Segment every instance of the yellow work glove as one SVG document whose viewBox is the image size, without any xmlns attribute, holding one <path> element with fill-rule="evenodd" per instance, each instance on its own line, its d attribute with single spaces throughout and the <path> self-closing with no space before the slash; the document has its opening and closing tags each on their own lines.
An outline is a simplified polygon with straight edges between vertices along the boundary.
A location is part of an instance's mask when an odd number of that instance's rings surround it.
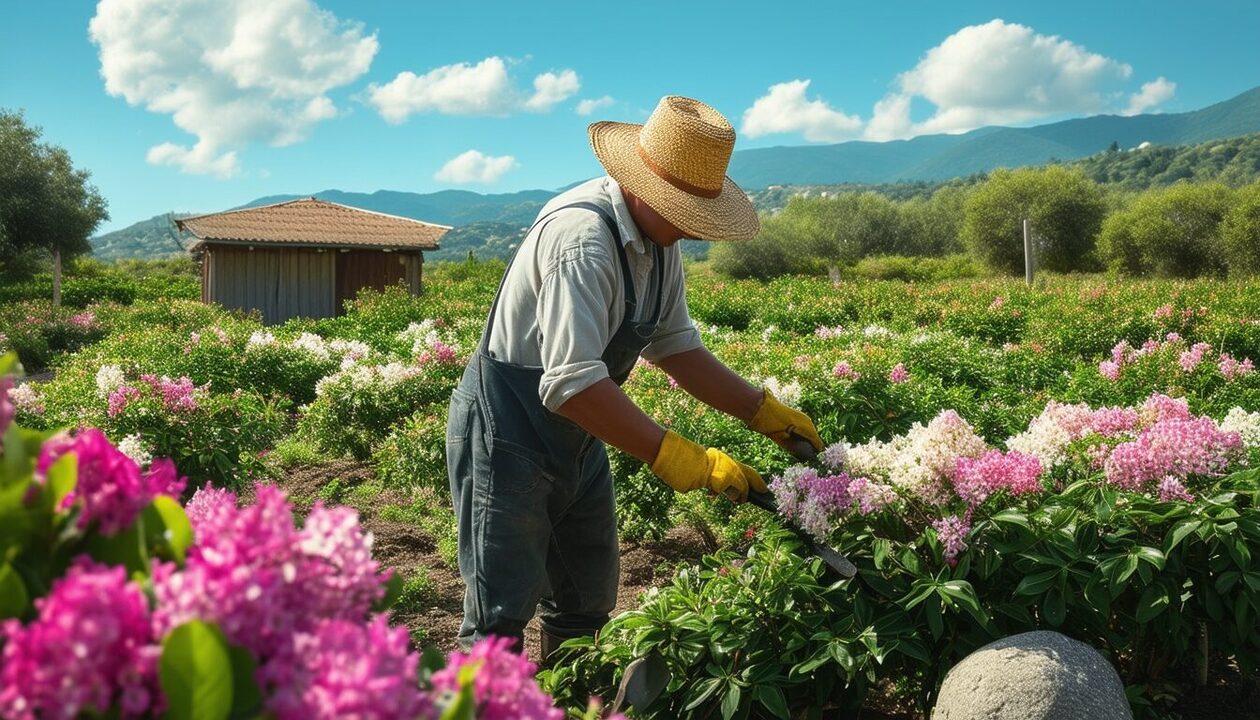
<svg viewBox="0 0 1260 720">
<path fill-rule="evenodd" d="M 822 452 L 824 445 L 811 419 L 800 411 L 788 406 L 777 400 L 769 390 L 763 390 L 764 394 L 763 401 L 755 415 L 748 424 L 749 428 L 766 436 L 788 451 L 793 452 L 792 443 L 793 435 L 807 440 L 816 452 Z"/>
<path fill-rule="evenodd" d="M 712 448 L 707 449 L 671 431 L 667 431 L 651 468 L 654 473 L 679 493 L 706 487 L 717 493 L 724 494 L 734 502 L 745 502 L 750 488 L 759 492 L 767 492 L 768 488 L 756 470 L 735 460 L 722 451 Z"/>
</svg>

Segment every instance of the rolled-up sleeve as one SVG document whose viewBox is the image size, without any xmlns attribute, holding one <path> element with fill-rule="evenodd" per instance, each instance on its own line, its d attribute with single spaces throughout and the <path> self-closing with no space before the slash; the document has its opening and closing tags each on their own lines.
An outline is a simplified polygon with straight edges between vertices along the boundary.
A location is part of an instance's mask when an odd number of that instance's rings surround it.
<svg viewBox="0 0 1260 720">
<path fill-rule="evenodd" d="M 554 412 L 569 399 L 609 375 L 601 356 L 611 337 L 610 308 L 615 307 L 618 295 L 613 271 L 618 266 L 607 250 L 608 240 L 595 237 L 592 242 L 581 243 L 546 265 L 538 295 L 537 314 L 540 336 L 540 352 L 543 371 L 539 389 L 540 398 L 545 407 Z"/>
<path fill-rule="evenodd" d="M 685 280 L 681 264 L 681 254 L 676 244 L 668 250 L 673 254 L 667 260 L 663 292 L 661 316 L 657 330 L 641 353 L 644 359 L 655 362 L 676 354 L 703 347 L 702 339 L 689 314 L 686 298 Z"/>
</svg>

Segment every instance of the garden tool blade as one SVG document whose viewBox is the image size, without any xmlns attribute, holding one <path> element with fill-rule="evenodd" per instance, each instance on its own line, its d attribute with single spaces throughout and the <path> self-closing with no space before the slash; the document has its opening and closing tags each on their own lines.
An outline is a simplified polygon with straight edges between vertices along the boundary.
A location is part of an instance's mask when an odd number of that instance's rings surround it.
<svg viewBox="0 0 1260 720">
<path fill-rule="evenodd" d="M 800 435 L 790 432 L 788 440 L 788 451 L 798 460 L 804 462 L 810 462 L 816 459 L 818 452 L 810 441 Z"/>
<path fill-rule="evenodd" d="M 658 698 L 669 682 L 671 675 L 668 665 L 662 657 L 654 652 L 635 660 L 627 667 L 610 710 L 611 715 L 621 712 L 628 706 L 635 709 L 644 709 Z"/>
<path fill-rule="evenodd" d="M 857 571 L 855 566 L 842 554 L 834 549 L 820 542 L 809 533 L 790 523 L 784 522 L 785 526 L 792 530 L 805 545 L 811 553 L 822 559 L 829 568 L 842 578 L 853 578 Z M 777 506 L 773 494 L 750 491 L 748 498 L 749 502 L 758 507 L 777 515 Z"/>
</svg>

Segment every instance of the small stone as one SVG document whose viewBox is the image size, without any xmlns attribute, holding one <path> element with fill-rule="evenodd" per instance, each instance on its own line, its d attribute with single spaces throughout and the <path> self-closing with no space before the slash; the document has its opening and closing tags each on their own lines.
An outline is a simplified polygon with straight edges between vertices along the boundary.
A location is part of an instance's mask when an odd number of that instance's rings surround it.
<svg viewBox="0 0 1260 720">
<path fill-rule="evenodd" d="M 1093 647 L 1056 632 L 1034 631 L 1001 639 L 976 650 L 951 669 L 942 685 L 931 720 L 1133 720 L 1121 680 L 1112 665 Z"/>
</svg>

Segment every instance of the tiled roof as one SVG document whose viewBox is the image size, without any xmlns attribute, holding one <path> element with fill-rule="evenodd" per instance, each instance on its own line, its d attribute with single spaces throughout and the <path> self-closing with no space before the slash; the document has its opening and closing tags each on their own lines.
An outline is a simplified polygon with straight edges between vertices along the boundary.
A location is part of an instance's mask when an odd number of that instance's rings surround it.
<svg viewBox="0 0 1260 720">
<path fill-rule="evenodd" d="M 431 250 L 439 248 L 438 241 L 451 227 L 356 208 L 311 198 L 307 198 L 265 206 L 249 208 L 186 218 L 176 221 L 177 226 L 192 233 L 198 240 L 192 249 L 196 249 L 208 242 L 224 242 L 262 244 L 338 246 Z"/>
</svg>

